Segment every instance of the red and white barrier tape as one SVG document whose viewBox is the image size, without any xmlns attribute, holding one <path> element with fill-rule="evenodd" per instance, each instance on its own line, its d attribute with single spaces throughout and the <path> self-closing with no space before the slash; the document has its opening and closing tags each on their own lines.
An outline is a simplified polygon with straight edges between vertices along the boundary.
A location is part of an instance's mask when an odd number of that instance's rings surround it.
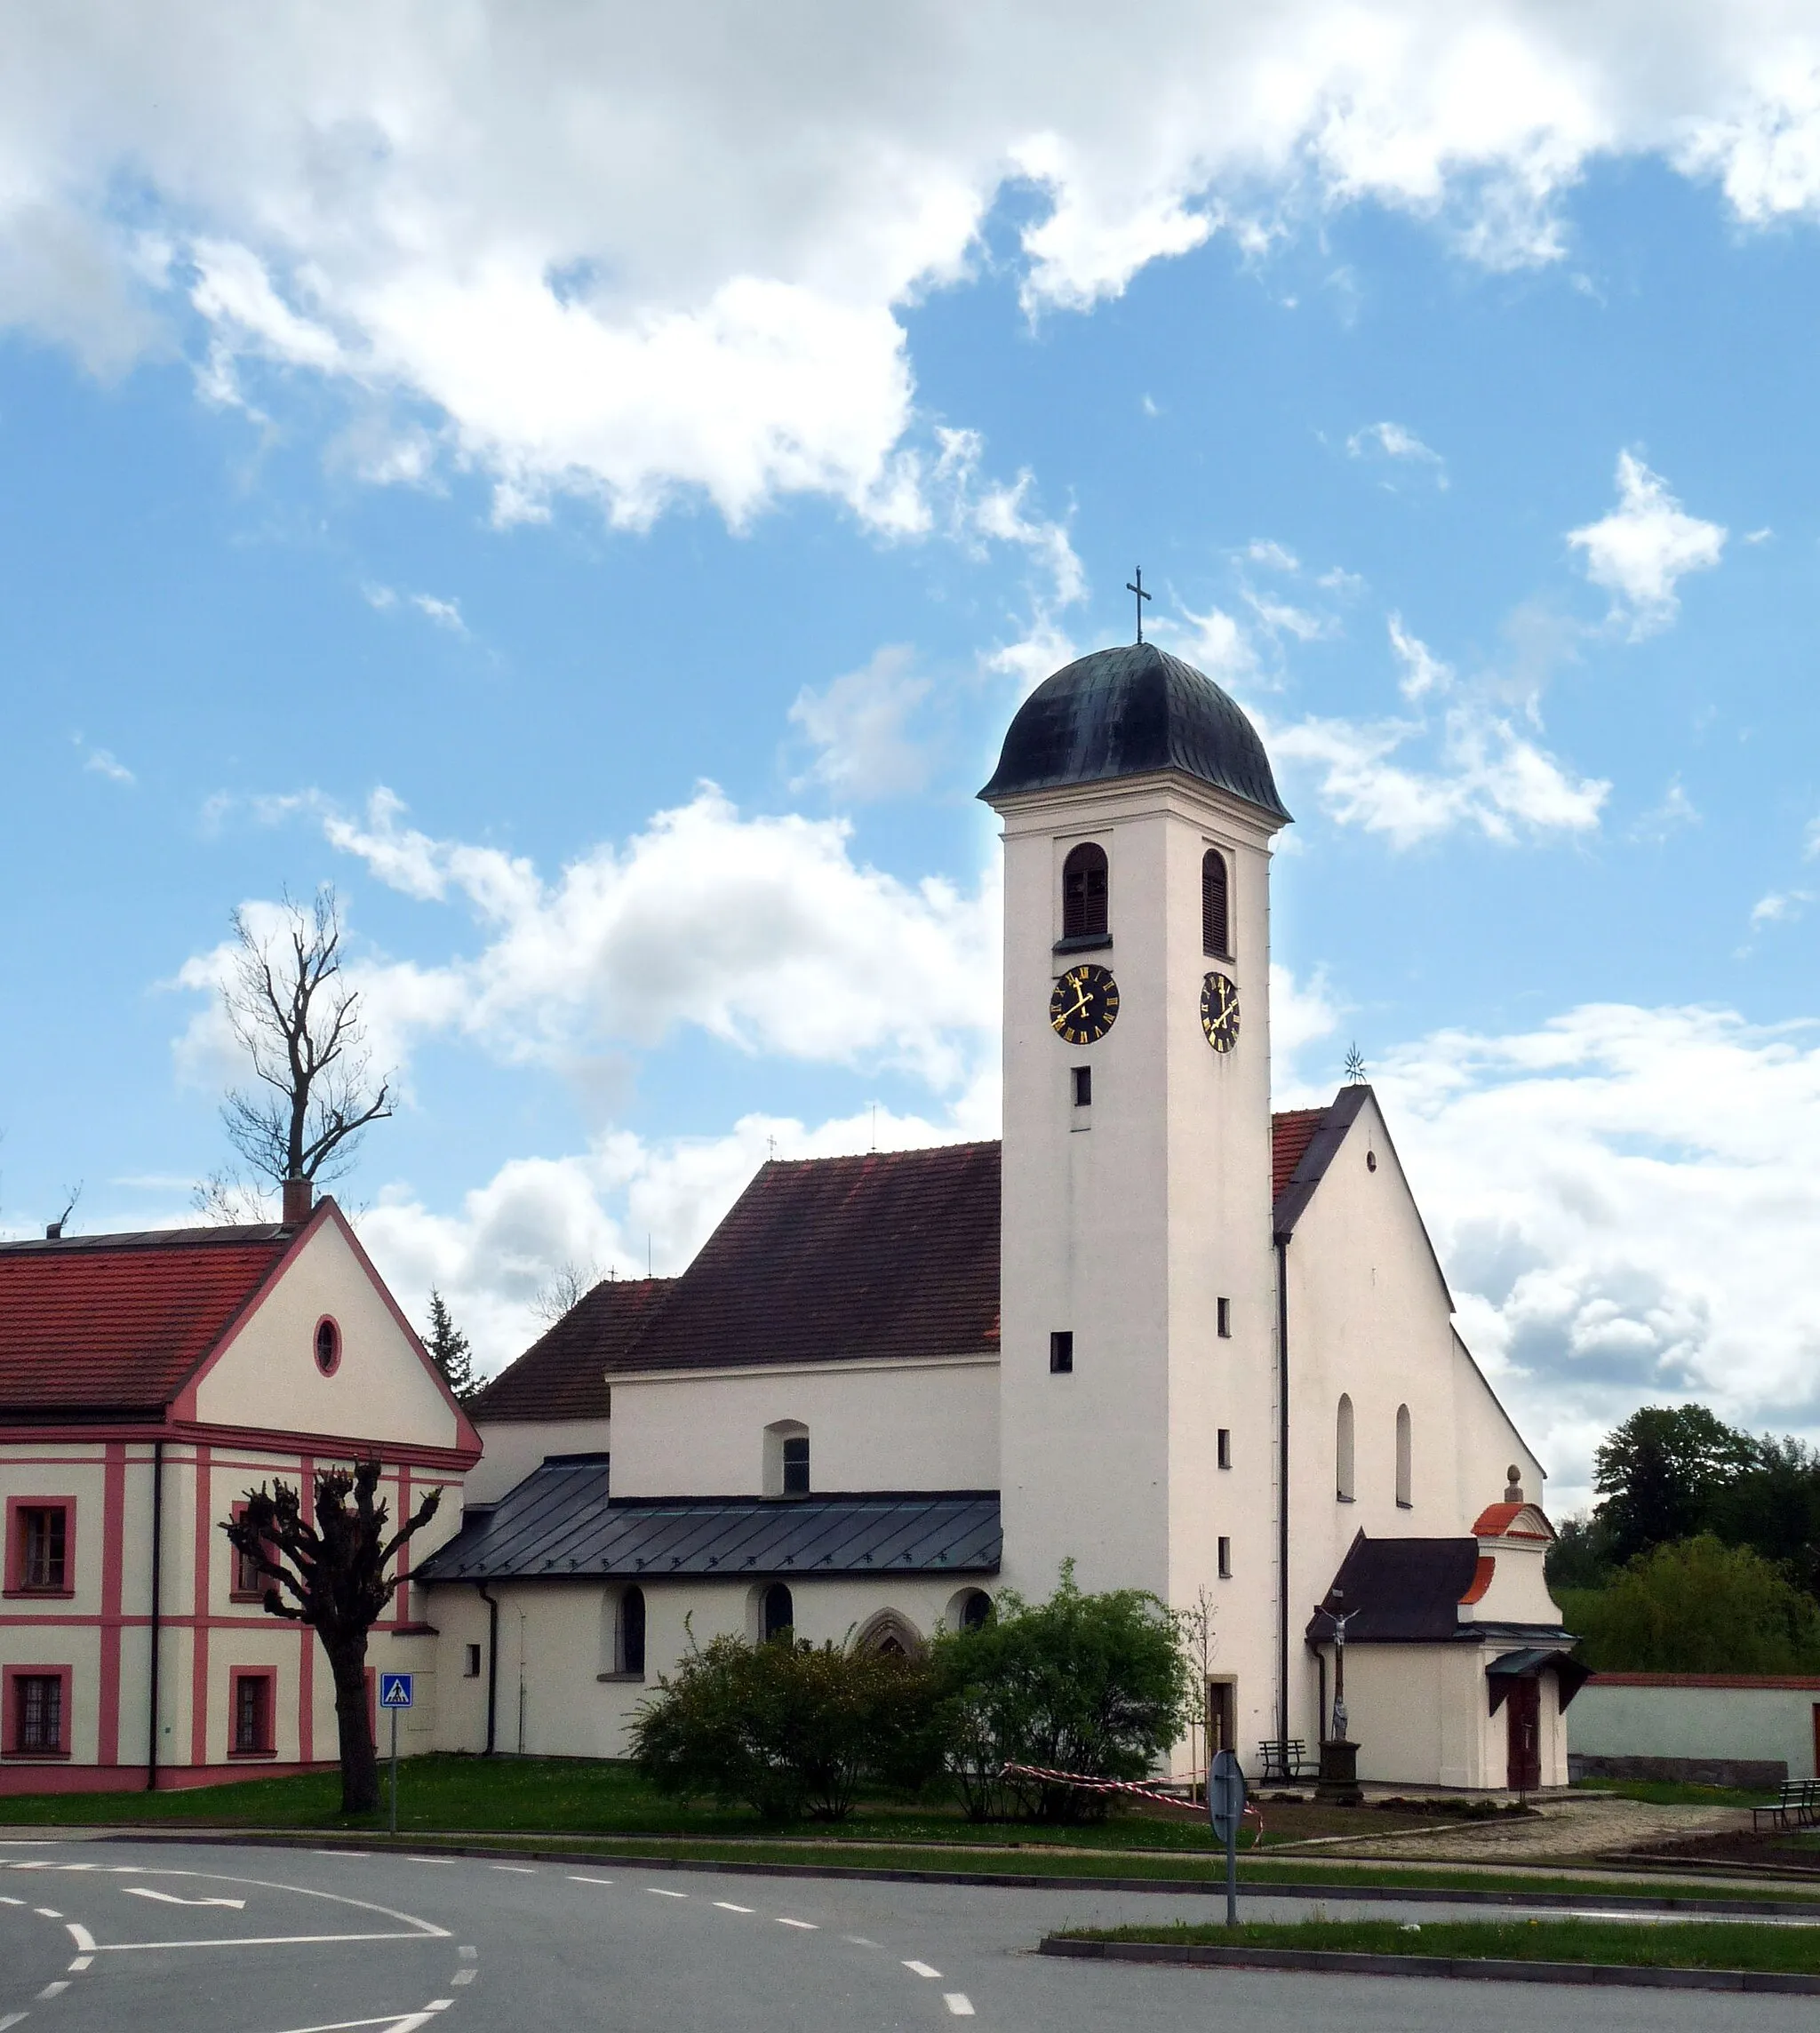
<svg viewBox="0 0 1820 2033">
<path fill-rule="evenodd" d="M 1114 1792 L 1126 1794 L 1199 1814 L 1205 1813 L 1204 1805 L 1136 1782 L 1090 1778 L 1058 1770 L 1007 1763 L 1002 1768 L 1002 1776 L 1026 1777 L 1092 1792 Z M 1264 1823 L 1260 1810 L 1248 1800 L 1241 1817 L 1256 1822 L 1257 1843 L 1264 1839 Z"/>
</svg>

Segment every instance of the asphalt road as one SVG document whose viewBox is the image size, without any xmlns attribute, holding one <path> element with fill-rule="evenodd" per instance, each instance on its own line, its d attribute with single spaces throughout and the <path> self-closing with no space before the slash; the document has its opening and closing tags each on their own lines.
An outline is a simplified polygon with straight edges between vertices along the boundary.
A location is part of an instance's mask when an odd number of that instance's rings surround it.
<svg viewBox="0 0 1820 2033">
<path fill-rule="evenodd" d="M 970 2020 L 985 2033 L 1243 2028 L 1246 2033 L 1456 2033 L 1475 2028 L 1612 2033 L 1716 2027 L 1768 2032 L 1815 2026 L 1813 2000 L 1106 1965 L 1040 1958 L 1029 1951 L 1043 1931 L 1060 1923 L 1209 1917 L 1215 1901 L 1161 1895 L 811 1880 L 237 1847 L 0 1840 L 0 2033 L 916 2033 Z M 1246 1899 L 1248 1917 L 1300 1917 L 1305 1902 Z M 1452 1909 L 1428 1905 L 1409 1916 L 1433 1921 Z M 1392 1901 L 1344 1913 L 1401 1912 Z"/>
</svg>

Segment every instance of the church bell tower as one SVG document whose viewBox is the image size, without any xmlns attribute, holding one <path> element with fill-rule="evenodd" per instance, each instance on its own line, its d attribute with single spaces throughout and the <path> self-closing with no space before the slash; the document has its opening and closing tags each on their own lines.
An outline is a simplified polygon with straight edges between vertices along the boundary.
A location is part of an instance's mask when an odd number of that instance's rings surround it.
<svg viewBox="0 0 1820 2033">
<path fill-rule="evenodd" d="M 1047 1595 L 1067 1557 L 1083 1590 L 1141 1587 L 1183 1608 L 1207 1590 L 1216 1617 L 1215 1678 L 1232 1687 L 1228 1727 L 1242 1738 L 1273 1735 L 1278 1589 L 1277 1371 L 1271 1160 L 1268 877 L 1271 838 L 1287 821 L 1259 737 L 1233 700 L 1197 670 L 1143 642 L 1089 655 L 1048 678 L 1018 709 L 984 798 L 1003 819 L 1005 896 L 1001 1374 L 1003 1578 L 1031 1598 Z"/>
</svg>

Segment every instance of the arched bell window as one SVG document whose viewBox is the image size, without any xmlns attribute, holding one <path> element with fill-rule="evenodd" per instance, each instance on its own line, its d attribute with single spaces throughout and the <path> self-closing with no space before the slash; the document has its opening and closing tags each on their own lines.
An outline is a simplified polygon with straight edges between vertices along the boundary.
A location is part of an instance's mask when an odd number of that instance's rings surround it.
<svg viewBox="0 0 1820 2033">
<path fill-rule="evenodd" d="M 1338 1401 L 1336 1423 L 1336 1498 L 1342 1503 L 1354 1500 L 1354 1408 L 1349 1395 L 1343 1393 Z"/>
<path fill-rule="evenodd" d="M 1395 1424 L 1395 1503 L 1401 1508 L 1412 1508 L 1412 1432 L 1409 1409 L 1406 1404 L 1398 1407 Z"/>
<path fill-rule="evenodd" d="M 1225 856 L 1217 849 L 1209 849 L 1203 856 L 1201 887 L 1203 946 L 1206 955 L 1229 960 L 1233 958 L 1230 921 L 1229 873 Z"/>
<path fill-rule="evenodd" d="M 1063 865 L 1063 936 L 1067 938 L 1103 936 L 1108 932 L 1108 861 L 1104 849 L 1095 842 L 1081 842 L 1069 851 Z"/>
<path fill-rule="evenodd" d="M 765 1589 L 762 1602 L 761 1626 L 762 1641 L 768 1643 L 794 1630 L 794 1604 L 791 1590 L 783 1583 L 776 1583 Z"/>
</svg>

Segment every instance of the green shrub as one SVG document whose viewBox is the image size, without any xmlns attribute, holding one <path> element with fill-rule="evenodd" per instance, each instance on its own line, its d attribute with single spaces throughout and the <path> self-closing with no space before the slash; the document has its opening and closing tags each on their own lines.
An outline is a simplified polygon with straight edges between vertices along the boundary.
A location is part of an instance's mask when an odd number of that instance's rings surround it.
<svg viewBox="0 0 1820 2033">
<path fill-rule="evenodd" d="M 932 1686 L 928 1667 L 895 1654 L 858 1653 L 781 1638 L 755 1646 L 722 1635 L 689 1654 L 642 1709 L 631 1729 L 635 1761 L 644 1777 L 664 1793 L 748 1804 L 768 1821 L 844 1819 L 861 1784 L 868 1782 L 914 1788 L 938 1767 L 940 1753 L 932 1734 Z"/>
<path fill-rule="evenodd" d="M 971 1820 L 1021 1817 L 1056 1823 L 1104 1818 L 1110 1798 L 1061 1785 L 1003 1776 L 1007 1762 L 1058 1769 L 1098 1778 L 1141 1780 L 1182 1734 L 1192 1691 L 1173 1614 L 1154 1596 L 1134 1589 L 1086 1596 L 1075 1587 L 1070 1563 L 1049 1601 L 1031 1606 L 1010 1590 L 999 1595 L 993 1620 L 978 1629 L 939 1635 L 930 1648 L 948 1772 Z"/>
<path fill-rule="evenodd" d="M 1656 1547 L 1634 1558 L 1604 1589 L 1557 1591 L 1565 1623 L 1582 1637 L 1581 1654 L 1595 1670 L 1736 1673 L 1810 1672 L 1820 1670 L 1820 1606 L 1787 1580 L 1780 1568 L 1747 1548 L 1728 1546 L 1704 1535 Z"/>
</svg>

